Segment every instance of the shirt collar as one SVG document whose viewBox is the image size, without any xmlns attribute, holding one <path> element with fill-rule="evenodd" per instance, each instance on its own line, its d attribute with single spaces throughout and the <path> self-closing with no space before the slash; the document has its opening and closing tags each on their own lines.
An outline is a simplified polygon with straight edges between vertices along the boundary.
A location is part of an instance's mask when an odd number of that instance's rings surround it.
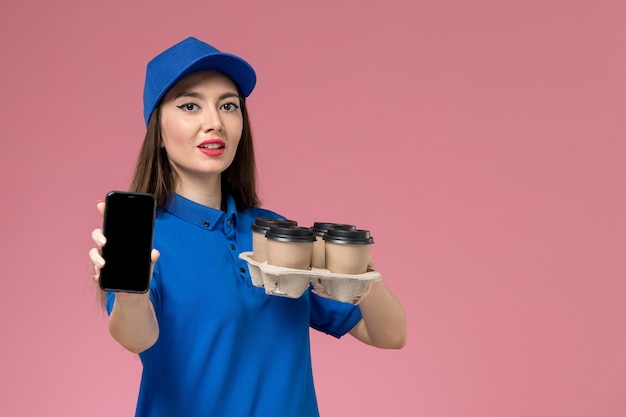
<svg viewBox="0 0 626 417">
<path fill-rule="evenodd" d="M 226 214 L 222 211 L 202 205 L 186 198 L 178 194 L 173 194 L 171 200 L 168 204 L 166 211 L 179 218 L 187 222 L 207 230 L 213 230 L 219 224 L 223 222 L 222 219 L 223 216 L 232 217 L 236 217 L 236 206 L 234 200 L 231 195 L 226 195 L 225 199 L 227 211 Z"/>
</svg>

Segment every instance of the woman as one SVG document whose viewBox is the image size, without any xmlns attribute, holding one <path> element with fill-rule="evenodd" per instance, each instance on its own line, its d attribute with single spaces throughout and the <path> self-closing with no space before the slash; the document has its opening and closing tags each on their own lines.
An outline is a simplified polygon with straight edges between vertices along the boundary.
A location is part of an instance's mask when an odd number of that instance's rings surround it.
<svg viewBox="0 0 626 417">
<path fill-rule="evenodd" d="M 309 326 L 339 338 L 347 333 L 368 344 L 383 348 L 402 348 L 406 338 L 406 318 L 402 307 L 382 281 L 374 283 L 357 306 L 332 300 L 312 290 L 297 299 L 269 296 L 263 290 L 252 285 L 246 262 L 238 258 L 239 253 L 251 250 L 251 223 L 258 217 L 283 218 L 277 214 L 258 207 L 255 183 L 255 164 L 251 132 L 245 102 L 257 82 L 253 68 L 241 58 L 224 53 L 194 38 L 188 38 L 160 54 L 148 64 L 144 92 L 144 115 L 147 131 L 131 187 L 132 191 L 148 192 L 156 195 L 158 210 L 152 256 L 154 270 L 149 290 L 146 294 L 116 293 L 105 294 L 111 335 L 125 348 L 140 355 L 143 371 L 136 416 L 318 416 L 310 356 Z M 100 250 L 107 242 L 100 228 L 91 233 L 96 245 L 90 252 L 90 258 L 96 267 L 95 282 L 104 263 Z M 103 212 L 105 203 L 98 203 L 98 209 Z"/>
</svg>

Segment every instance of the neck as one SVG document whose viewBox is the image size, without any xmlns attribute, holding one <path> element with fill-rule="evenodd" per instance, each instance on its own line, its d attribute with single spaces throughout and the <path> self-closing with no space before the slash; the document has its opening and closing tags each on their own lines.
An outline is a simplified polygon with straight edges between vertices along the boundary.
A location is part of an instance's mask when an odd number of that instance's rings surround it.
<svg viewBox="0 0 626 417">
<path fill-rule="evenodd" d="M 221 179 L 219 175 L 209 177 L 198 181 L 190 181 L 189 179 L 179 180 L 179 183 L 176 188 L 176 193 L 190 200 L 208 207 L 220 210 L 222 209 L 222 200 Z"/>
</svg>

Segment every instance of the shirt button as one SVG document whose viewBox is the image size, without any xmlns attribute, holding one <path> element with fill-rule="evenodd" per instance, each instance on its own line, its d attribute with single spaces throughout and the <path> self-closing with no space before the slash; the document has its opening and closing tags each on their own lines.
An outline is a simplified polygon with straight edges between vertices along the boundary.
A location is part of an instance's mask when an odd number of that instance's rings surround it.
<svg viewBox="0 0 626 417">
<path fill-rule="evenodd" d="M 241 273 L 245 273 L 245 269 L 242 267 L 240 267 L 240 271 Z"/>
<path fill-rule="evenodd" d="M 232 250 L 235 250 L 236 248 L 234 244 L 231 244 L 230 247 Z"/>
<path fill-rule="evenodd" d="M 228 219 L 226 223 L 229 228 L 231 225 L 231 221 L 229 220 Z"/>
<path fill-rule="evenodd" d="M 210 226 L 210 222 L 209 221 L 205 221 L 204 223 L 204 227 L 208 227 Z"/>
</svg>

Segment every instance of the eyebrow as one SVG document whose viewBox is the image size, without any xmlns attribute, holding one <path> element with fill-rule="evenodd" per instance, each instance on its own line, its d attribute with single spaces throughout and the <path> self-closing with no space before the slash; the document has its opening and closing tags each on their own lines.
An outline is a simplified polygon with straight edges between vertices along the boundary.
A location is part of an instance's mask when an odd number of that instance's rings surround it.
<svg viewBox="0 0 626 417">
<path fill-rule="evenodd" d="M 176 95 L 174 99 L 177 99 L 183 97 L 187 97 L 194 98 L 200 100 L 206 99 L 204 98 L 206 97 L 202 94 L 194 91 L 183 91 Z M 225 92 L 218 97 L 218 100 L 221 100 L 232 97 L 240 98 L 239 94 L 238 94 L 234 92 Z"/>
</svg>

